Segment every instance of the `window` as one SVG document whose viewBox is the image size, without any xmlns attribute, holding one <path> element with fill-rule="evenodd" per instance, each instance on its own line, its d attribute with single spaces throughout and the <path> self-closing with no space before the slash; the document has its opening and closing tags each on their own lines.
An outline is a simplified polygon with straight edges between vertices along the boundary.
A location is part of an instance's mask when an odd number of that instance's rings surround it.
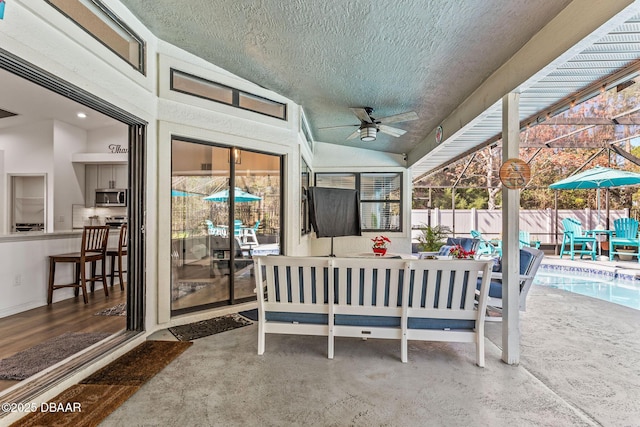
<svg viewBox="0 0 640 427">
<path fill-rule="evenodd" d="M 309 211 L 308 190 L 311 184 L 310 180 L 311 178 L 311 171 L 304 159 L 301 159 L 301 234 L 303 235 L 307 234 L 311 232 L 311 227 L 309 217 Z"/>
<path fill-rule="evenodd" d="M 363 231 L 402 231 L 402 173 L 316 173 L 316 186 L 321 187 L 346 188 L 357 189 L 360 195 L 361 221 Z"/>
<path fill-rule="evenodd" d="M 286 104 L 281 103 L 274 101 L 208 80 L 173 69 L 171 69 L 171 90 L 199 97 L 205 99 L 229 105 L 234 107 L 285 120 L 287 119 L 287 113 Z"/>
<path fill-rule="evenodd" d="M 145 56 L 144 41 L 127 26 L 112 12 L 98 0 L 45 0 L 51 5 L 127 62 L 140 72 L 145 73 Z"/>
</svg>

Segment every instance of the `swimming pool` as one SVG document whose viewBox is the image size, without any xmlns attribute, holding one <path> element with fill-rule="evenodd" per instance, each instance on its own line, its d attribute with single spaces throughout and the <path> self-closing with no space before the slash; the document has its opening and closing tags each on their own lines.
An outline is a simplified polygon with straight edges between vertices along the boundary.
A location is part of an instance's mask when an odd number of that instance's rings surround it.
<svg viewBox="0 0 640 427">
<path fill-rule="evenodd" d="M 549 272 L 544 269 L 540 269 L 536 275 L 533 283 L 536 285 L 550 287 L 567 291 L 603 300 L 640 310 L 640 280 L 632 280 L 603 276 L 575 275 L 577 274 Z"/>
</svg>

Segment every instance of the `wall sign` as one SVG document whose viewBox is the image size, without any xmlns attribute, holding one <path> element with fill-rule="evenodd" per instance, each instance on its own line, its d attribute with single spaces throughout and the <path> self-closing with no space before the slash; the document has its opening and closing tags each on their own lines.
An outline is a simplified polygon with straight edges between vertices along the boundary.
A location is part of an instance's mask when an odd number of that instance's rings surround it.
<svg viewBox="0 0 640 427">
<path fill-rule="evenodd" d="M 522 160 L 517 158 L 512 158 L 503 163 L 499 170 L 499 176 L 501 181 L 504 186 L 510 189 L 521 189 L 530 181 L 531 175 L 530 166 Z"/>
<path fill-rule="evenodd" d="M 128 152 L 128 148 L 124 147 L 123 147 L 119 144 L 110 144 L 108 147 L 110 153 L 115 154 L 127 154 Z"/>
<path fill-rule="evenodd" d="M 443 128 L 442 126 L 438 126 L 436 130 L 435 140 L 436 144 L 440 144 L 443 138 Z"/>
</svg>

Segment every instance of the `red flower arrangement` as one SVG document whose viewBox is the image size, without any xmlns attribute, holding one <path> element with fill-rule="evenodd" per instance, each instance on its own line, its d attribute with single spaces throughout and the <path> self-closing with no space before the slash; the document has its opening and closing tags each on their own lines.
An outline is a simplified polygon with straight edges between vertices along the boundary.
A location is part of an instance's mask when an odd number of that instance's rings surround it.
<svg viewBox="0 0 640 427">
<path fill-rule="evenodd" d="M 376 249 L 376 248 L 381 249 L 386 249 L 387 245 L 387 244 L 391 242 L 391 240 L 385 236 L 378 236 L 373 239 L 370 239 L 374 242 L 373 244 L 373 248 Z"/>
<path fill-rule="evenodd" d="M 453 258 L 460 259 L 470 259 L 474 257 L 475 255 L 475 251 L 473 250 L 467 251 L 460 245 L 455 245 L 450 249 L 449 253 Z"/>
<path fill-rule="evenodd" d="M 378 236 L 373 239 L 371 239 L 373 242 L 373 252 L 377 255 L 385 255 L 387 250 L 387 244 L 391 242 L 391 240 L 385 236 Z"/>
</svg>

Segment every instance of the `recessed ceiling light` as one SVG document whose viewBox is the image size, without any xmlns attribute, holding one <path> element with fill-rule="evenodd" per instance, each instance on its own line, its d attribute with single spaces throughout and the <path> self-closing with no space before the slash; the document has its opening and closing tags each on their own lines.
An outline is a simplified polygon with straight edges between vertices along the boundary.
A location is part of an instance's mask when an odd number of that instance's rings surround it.
<svg viewBox="0 0 640 427">
<path fill-rule="evenodd" d="M 83 119 L 87 117 L 88 116 L 84 113 L 82 112 L 78 112 L 80 113 L 77 113 L 77 117 Z"/>
</svg>

